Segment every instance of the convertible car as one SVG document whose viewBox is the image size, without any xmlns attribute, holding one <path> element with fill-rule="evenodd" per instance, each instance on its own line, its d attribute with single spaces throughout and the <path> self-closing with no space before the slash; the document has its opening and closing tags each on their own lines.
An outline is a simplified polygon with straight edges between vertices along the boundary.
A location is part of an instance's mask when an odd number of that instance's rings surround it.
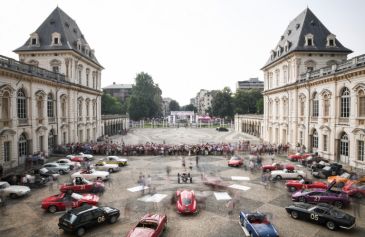
<svg viewBox="0 0 365 237">
<path fill-rule="evenodd" d="M 109 179 L 109 175 L 110 173 L 106 171 L 97 171 L 93 169 L 89 169 L 91 170 L 82 170 L 71 175 L 72 178 L 81 177 L 81 178 L 85 178 L 89 180 L 107 180 Z"/>
<path fill-rule="evenodd" d="M 52 213 L 65 210 L 68 204 L 73 208 L 79 207 L 87 204 L 96 206 L 97 204 L 98 206 L 99 197 L 93 194 L 85 194 L 81 195 L 76 193 L 73 193 L 70 195 L 63 193 L 55 195 L 49 197 L 42 200 L 42 204 L 41 205 L 43 209 L 47 210 Z"/>
<path fill-rule="evenodd" d="M 104 183 L 96 181 L 97 182 L 92 182 L 87 180 L 87 179 L 79 177 L 76 177 L 73 181 L 72 183 L 66 183 L 61 185 L 60 190 L 62 193 L 66 193 L 70 194 L 74 192 L 79 193 L 94 193 L 103 192 L 105 189 Z"/>
<path fill-rule="evenodd" d="M 153 214 L 146 214 L 146 215 L 142 217 L 142 218 L 135 227 L 131 230 L 129 232 L 126 237 L 157 237 L 161 235 L 165 228 L 167 223 L 167 216 L 165 215 Z"/>
<path fill-rule="evenodd" d="M 344 186 L 342 190 L 350 196 L 354 196 L 360 198 L 365 197 L 365 181 L 348 181 L 345 186 Z"/>
<path fill-rule="evenodd" d="M 262 166 L 262 170 L 265 172 L 269 172 L 275 170 L 281 170 L 285 169 L 289 170 L 293 170 L 296 168 L 293 165 L 289 164 L 287 164 L 283 165 L 278 163 L 274 163 L 270 165 L 264 165 Z"/>
<path fill-rule="evenodd" d="M 298 161 L 304 159 L 305 159 L 310 156 L 313 156 L 313 154 L 309 153 L 303 153 L 305 154 L 299 153 L 295 153 L 297 154 L 289 155 L 288 158 L 289 160 L 294 161 Z"/>
<path fill-rule="evenodd" d="M 290 215 L 293 219 L 301 219 L 319 224 L 324 225 L 330 230 L 334 230 L 337 228 L 352 229 L 355 225 L 355 217 L 343 212 L 332 206 L 327 204 L 323 204 L 313 205 L 305 203 L 295 203 L 285 208 Z"/>
<path fill-rule="evenodd" d="M 301 170 L 289 170 L 286 169 L 282 170 L 275 170 L 271 172 L 271 179 L 273 180 L 290 179 L 302 179 L 307 175 Z"/>
<path fill-rule="evenodd" d="M 355 173 L 354 173 L 345 172 L 340 175 L 334 176 L 330 176 L 327 178 L 327 182 L 330 183 L 333 181 L 336 181 L 336 186 L 341 188 L 344 187 L 346 182 L 350 180 L 354 180 L 365 181 L 365 176 L 363 176 L 358 179 L 358 175 Z"/>
<path fill-rule="evenodd" d="M 122 166 L 126 166 L 128 164 L 128 160 L 124 158 L 121 158 L 117 156 L 107 156 L 107 157 L 100 160 L 99 162 L 106 162 L 108 164 L 116 164 L 120 167 Z"/>
<path fill-rule="evenodd" d="M 176 204 L 177 212 L 181 213 L 182 214 L 192 214 L 197 212 L 197 204 L 194 191 L 192 190 L 184 190 L 182 191 L 177 191 L 176 194 L 177 200 Z"/>
<path fill-rule="evenodd" d="M 240 214 L 240 223 L 245 233 L 251 236 L 252 237 L 279 237 L 279 235 L 275 227 L 268 220 L 265 214 L 259 212 L 251 213 L 241 211 Z"/>
<path fill-rule="evenodd" d="M 288 180 L 285 184 L 285 185 L 289 191 L 294 192 L 298 190 L 305 189 L 327 189 L 327 184 L 323 182 L 310 180 L 308 179 L 304 179 L 302 180 Z"/>
<path fill-rule="evenodd" d="M 242 158 L 237 156 L 233 156 L 228 162 L 228 166 L 233 167 L 238 167 L 243 165 L 243 160 Z"/>
</svg>

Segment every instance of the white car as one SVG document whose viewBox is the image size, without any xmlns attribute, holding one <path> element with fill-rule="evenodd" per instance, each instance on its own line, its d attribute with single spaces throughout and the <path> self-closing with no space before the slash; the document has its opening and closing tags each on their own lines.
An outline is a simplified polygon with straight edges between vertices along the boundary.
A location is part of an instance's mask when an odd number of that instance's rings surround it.
<svg viewBox="0 0 365 237">
<path fill-rule="evenodd" d="M 110 173 L 116 172 L 120 170 L 119 165 L 115 164 L 109 164 L 103 161 L 99 162 L 97 162 L 94 166 L 95 169 L 97 170 L 104 171 L 108 171 Z"/>
<path fill-rule="evenodd" d="M 73 178 L 73 179 L 77 177 L 81 177 L 90 180 L 108 180 L 109 178 L 110 173 L 106 171 L 96 171 L 95 169 L 91 169 L 89 170 L 83 170 L 75 173 L 70 176 Z"/>
<path fill-rule="evenodd" d="M 58 159 L 60 160 L 56 161 L 56 163 L 63 164 L 68 164 L 70 168 L 70 170 L 73 170 L 75 168 L 80 168 L 81 166 L 79 162 L 74 162 L 68 159 Z"/>
<path fill-rule="evenodd" d="M 7 182 L 0 181 L 0 194 L 1 192 L 6 193 L 4 194 L 11 197 L 9 198 L 15 198 L 26 195 L 30 193 L 30 188 L 26 186 L 15 185 L 11 185 Z"/>
<path fill-rule="evenodd" d="M 290 170 L 284 169 L 282 170 L 277 170 L 271 171 L 271 179 L 281 180 L 282 179 L 301 179 L 305 177 L 306 177 L 306 175 L 304 171 L 300 170 Z"/>
<path fill-rule="evenodd" d="M 93 159 L 93 155 L 89 154 L 85 154 L 81 152 L 80 153 L 73 155 L 67 155 L 66 158 L 70 159 L 74 157 L 81 157 L 85 158 L 89 160 L 92 160 Z"/>
<path fill-rule="evenodd" d="M 105 161 L 110 164 L 118 164 L 120 166 L 126 166 L 128 164 L 128 160 L 126 158 L 122 158 L 117 156 L 107 156 L 107 157 L 103 159 Z"/>
<path fill-rule="evenodd" d="M 67 164 L 62 164 L 54 162 L 50 162 L 52 163 L 47 163 L 43 165 L 44 168 L 48 168 L 47 169 L 56 173 L 62 174 L 62 175 L 70 172 L 70 166 Z"/>
</svg>

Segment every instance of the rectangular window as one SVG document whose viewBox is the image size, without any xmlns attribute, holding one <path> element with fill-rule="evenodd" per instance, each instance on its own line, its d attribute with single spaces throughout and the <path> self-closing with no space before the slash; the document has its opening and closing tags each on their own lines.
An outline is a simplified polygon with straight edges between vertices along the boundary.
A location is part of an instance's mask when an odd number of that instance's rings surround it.
<svg viewBox="0 0 365 237">
<path fill-rule="evenodd" d="M 327 136 L 328 135 L 323 135 L 323 149 L 324 151 L 328 151 Z"/>
<path fill-rule="evenodd" d="M 329 116 L 329 111 L 330 103 L 329 99 L 325 99 L 327 100 L 324 100 L 324 116 L 327 117 Z"/>
<path fill-rule="evenodd" d="M 86 84 L 89 88 L 89 74 L 86 74 Z"/>
<path fill-rule="evenodd" d="M 312 46 L 312 42 L 313 44 L 312 39 L 308 38 L 310 39 L 307 39 L 307 44 L 308 46 Z"/>
<path fill-rule="evenodd" d="M 364 157 L 365 156 L 364 153 L 364 141 L 357 140 L 359 141 L 357 141 L 358 145 L 358 159 L 359 161 L 363 161 L 365 160 Z"/>
<path fill-rule="evenodd" d="M 304 109 L 305 105 L 305 103 L 306 102 L 302 101 L 300 103 L 300 116 L 304 116 L 304 111 L 305 107 Z"/>
<path fill-rule="evenodd" d="M 300 135 L 299 142 L 301 145 L 304 143 L 304 139 L 302 138 L 304 138 L 303 133 L 304 132 L 300 131 Z"/>
<path fill-rule="evenodd" d="M 313 139 L 312 142 L 312 147 L 314 148 L 318 148 L 318 136 L 316 135 L 317 136 L 313 136 L 312 139 Z"/>
<path fill-rule="evenodd" d="M 365 117 L 365 96 L 361 96 L 360 98 L 359 96 L 359 117 Z"/>
<path fill-rule="evenodd" d="M 66 132 L 63 132 L 63 144 L 66 144 L 67 143 L 66 136 Z"/>
<path fill-rule="evenodd" d="M 9 162 L 11 158 L 11 145 L 10 141 L 6 141 L 8 142 L 4 142 L 4 162 Z"/>
<path fill-rule="evenodd" d="M 59 40 L 56 36 L 56 38 L 54 38 L 54 44 L 59 44 Z"/>
<path fill-rule="evenodd" d="M 82 84 L 82 72 L 80 69 L 78 73 L 79 79 L 79 84 Z"/>
<path fill-rule="evenodd" d="M 36 38 L 32 38 L 32 45 L 36 45 L 37 43 L 37 39 Z"/>
<path fill-rule="evenodd" d="M 319 105 L 319 101 L 318 100 L 314 100 L 313 102 L 313 106 L 312 110 L 313 108 L 313 112 L 312 116 L 314 117 L 318 117 L 319 112 L 318 109 Z"/>
<path fill-rule="evenodd" d="M 342 97 L 341 100 L 341 117 L 344 118 L 348 118 L 350 113 L 350 98 L 348 97 Z"/>
</svg>

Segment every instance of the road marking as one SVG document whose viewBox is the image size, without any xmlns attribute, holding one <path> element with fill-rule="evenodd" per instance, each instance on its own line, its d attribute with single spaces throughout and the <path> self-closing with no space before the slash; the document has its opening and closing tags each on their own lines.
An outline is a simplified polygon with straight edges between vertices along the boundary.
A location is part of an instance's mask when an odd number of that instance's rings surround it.
<svg viewBox="0 0 365 237">
<path fill-rule="evenodd" d="M 239 224 L 244 232 L 245 236 L 250 236 L 250 235 L 247 229 L 243 226 L 242 225 L 240 221 L 239 220 Z"/>
<path fill-rule="evenodd" d="M 240 185 L 234 184 L 229 186 L 228 187 L 241 190 L 246 191 L 250 189 L 250 187 Z"/>
<path fill-rule="evenodd" d="M 142 190 L 144 189 L 145 190 L 149 188 L 146 186 L 137 186 L 135 187 L 126 189 L 131 192 L 143 191 Z"/>
<path fill-rule="evenodd" d="M 231 176 L 232 181 L 233 180 L 237 180 L 242 181 L 242 180 L 247 181 L 251 179 L 249 177 L 241 176 Z"/>
<path fill-rule="evenodd" d="M 139 201 L 148 202 L 153 202 L 157 203 L 163 200 L 167 195 L 165 194 L 155 194 L 153 195 L 147 195 L 143 197 L 138 199 Z"/>
<path fill-rule="evenodd" d="M 227 192 L 214 192 L 214 195 L 217 200 L 231 200 L 231 198 Z"/>
</svg>

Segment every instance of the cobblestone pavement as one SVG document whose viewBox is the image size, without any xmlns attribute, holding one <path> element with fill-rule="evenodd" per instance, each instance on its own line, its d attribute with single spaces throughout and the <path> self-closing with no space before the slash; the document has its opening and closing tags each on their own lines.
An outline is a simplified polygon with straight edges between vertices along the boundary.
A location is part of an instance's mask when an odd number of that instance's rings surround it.
<svg viewBox="0 0 365 237">
<path fill-rule="evenodd" d="M 101 226 L 88 230 L 85 236 L 125 236 L 129 231 L 145 213 L 166 213 L 168 217 L 168 227 L 162 236 L 185 237 L 216 237 L 245 236 L 238 222 L 239 211 L 244 210 L 254 211 L 259 210 L 269 214 L 273 223 L 278 229 L 280 236 L 297 237 L 331 237 L 354 236 L 363 237 L 365 232 L 365 204 L 364 199 L 359 206 L 362 217 L 357 217 L 357 227 L 351 230 L 328 231 L 325 227 L 298 220 L 293 220 L 285 211 L 284 207 L 290 204 L 290 195 L 285 189 L 283 183 L 277 183 L 272 185 L 267 189 L 260 183 L 260 171 L 252 173 L 241 168 L 229 168 L 225 157 L 200 156 L 198 168 L 193 157 L 186 157 L 187 164 L 192 160 L 193 166 L 192 172 L 193 184 L 178 184 L 176 175 L 183 170 L 180 157 L 140 156 L 128 157 L 130 163 L 119 172 L 111 175 L 112 180 L 106 183 L 107 190 L 101 198 L 101 205 L 109 205 L 120 209 L 121 216 L 116 224 Z M 58 218 L 64 213 L 49 214 L 40 208 L 40 202 L 44 198 L 57 193 L 57 187 L 52 190 L 48 187 L 32 191 L 32 195 L 26 197 L 8 201 L 6 209 L 0 212 L 0 237 L 39 236 L 72 236 L 58 229 Z M 195 216 L 183 216 L 176 213 L 175 204 L 171 201 L 177 189 L 194 189 L 197 195 L 199 211 Z M 152 176 L 152 185 L 157 193 L 168 195 L 160 203 L 150 203 L 137 200 L 144 196 L 139 192 L 129 192 L 128 188 L 135 187 L 140 173 Z M 229 188 L 218 190 L 213 190 L 202 183 L 201 176 L 202 172 L 220 177 L 226 185 L 237 184 L 249 187 L 248 192 Z M 214 197 L 214 192 L 227 192 L 231 197 L 236 196 L 239 200 L 230 216 L 226 201 L 219 201 Z M 249 177 L 249 181 L 232 181 L 231 176 L 242 176 Z M 69 179 L 69 175 L 61 176 L 60 183 L 64 182 Z M 344 210 L 353 215 L 353 205 Z M 167 166 L 171 167 L 171 173 L 168 177 L 166 171 Z M 263 163 L 269 163 L 269 159 L 265 158 Z M 136 131 L 133 135 L 138 136 Z"/>
</svg>

